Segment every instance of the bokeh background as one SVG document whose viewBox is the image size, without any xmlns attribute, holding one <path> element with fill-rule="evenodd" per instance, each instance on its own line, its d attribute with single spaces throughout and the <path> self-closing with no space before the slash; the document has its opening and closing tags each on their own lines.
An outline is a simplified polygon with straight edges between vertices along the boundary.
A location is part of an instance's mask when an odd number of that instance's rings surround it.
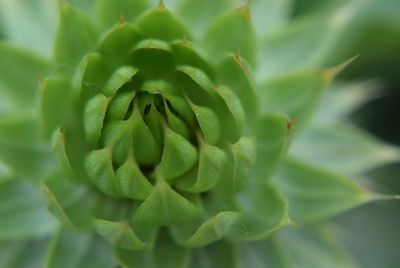
<svg viewBox="0 0 400 268">
<path fill-rule="evenodd" d="M 327 60 L 326 64 L 334 63 L 338 60 L 344 60 L 356 55 L 360 56 L 341 73 L 339 78 L 343 81 L 364 81 L 377 84 L 374 96 L 352 113 L 350 120 L 356 124 L 368 130 L 385 141 L 398 146 L 400 145 L 400 0 L 364 0 L 344 30 L 337 36 L 337 43 L 333 52 Z M 400 200 L 390 200 L 370 203 L 338 216 L 330 222 L 336 226 L 339 236 L 361 267 L 369 268 L 386 267 L 390 268 L 400 267 Z M 372 189 L 383 193 L 394 194 L 400 194 L 400 163 L 393 163 L 377 169 L 369 171 L 365 176 L 365 184 Z M 333 13 L 341 14 L 341 10 L 345 11 L 347 7 L 358 1 L 340 0 L 321 1 L 317 0 L 297 0 L 290 15 L 298 19 L 302 19 L 324 13 L 327 17 Z"/>
</svg>

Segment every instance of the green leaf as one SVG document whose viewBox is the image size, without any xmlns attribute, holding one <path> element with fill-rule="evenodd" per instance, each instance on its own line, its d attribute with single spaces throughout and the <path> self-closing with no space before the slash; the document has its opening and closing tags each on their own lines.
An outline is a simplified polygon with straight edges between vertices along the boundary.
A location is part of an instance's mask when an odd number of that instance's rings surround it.
<svg viewBox="0 0 400 268">
<path fill-rule="evenodd" d="M 286 162 L 273 178 L 272 182 L 287 198 L 289 202 L 289 216 L 295 222 L 300 224 L 314 222 L 332 216 L 359 205 L 371 199 L 369 198 L 368 193 L 347 179 L 347 178 L 327 170 L 307 165 L 293 159 Z"/>
<path fill-rule="evenodd" d="M 55 164 L 49 147 L 47 143 L 43 141 L 41 131 L 37 123 L 37 118 L 25 117 L 11 117 L 0 120 L 0 160 L 5 167 L 6 165 L 9 174 L 26 179 L 34 181 L 40 181 L 48 174 L 46 173 L 53 169 Z"/>
<path fill-rule="evenodd" d="M 109 104 L 111 99 L 107 97 L 102 94 L 98 94 L 89 100 L 85 107 L 83 118 L 83 124 L 86 138 L 90 144 L 94 147 L 96 147 L 99 141 L 103 127 L 104 121 L 106 114 L 107 108 Z"/>
<path fill-rule="evenodd" d="M 144 200 L 150 195 L 153 189 L 152 185 L 149 181 L 142 173 L 138 165 L 131 155 L 122 166 L 118 168 L 116 173 L 117 189 L 119 192 L 125 196 L 133 199 Z"/>
<path fill-rule="evenodd" d="M 119 197 L 116 187 L 115 175 L 113 167 L 112 158 L 112 152 L 110 148 L 106 147 L 107 148 L 97 150 L 90 152 L 86 159 L 85 164 L 86 170 L 93 184 L 102 191 L 107 194 L 114 197 Z"/>
<path fill-rule="evenodd" d="M 188 124 L 193 124 L 195 121 L 195 115 L 189 104 L 185 99 L 180 96 L 176 96 L 167 94 L 164 93 L 163 95 L 165 99 L 169 101 L 182 118 L 184 118 L 187 123 L 188 121 Z"/>
<path fill-rule="evenodd" d="M 135 91 L 123 91 L 125 92 L 120 92 L 120 93 L 113 97 L 107 111 L 106 121 L 114 121 L 123 120 L 136 93 Z"/>
<path fill-rule="evenodd" d="M 331 77 L 329 73 L 321 71 L 301 71 L 280 77 L 268 80 L 260 86 L 257 93 L 258 93 L 259 106 L 262 114 L 273 113 L 283 113 L 287 114 L 290 120 L 295 120 L 296 124 L 296 131 L 300 128 L 299 124 L 304 125 L 308 120 L 319 103 L 323 89 L 327 86 L 330 81 Z"/>
<path fill-rule="evenodd" d="M 0 62 L 2 63 L 0 66 L 0 97 L 3 99 L 0 106 L 4 105 L 3 100 L 9 99 L 10 105 L 9 110 L 5 109 L 4 113 L 9 113 L 10 110 L 21 112 L 31 112 L 37 102 L 34 101 L 37 95 L 37 90 L 39 83 L 39 78 L 44 76 L 47 74 L 49 67 L 46 61 L 27 51 L 15 47 L 0 40 Z M 1 113 L 4 108 L 0 107 Z"/>
<path fill-rule="evenodd" d="M 40 0 L 30 1 L 16 1 L 0 0 L 0 6 L 1 30 L 4 30 L 2 37 L 16 45 L 40 54 L 47 58 L 51 56 L 51 50 L 55 34 L 58 16 L 57 8 L 58 4 L 57 1 Z"/>
<path fill-rule="evenodd" d="M 70 231 L 66 229 L 61 228 L 56 232 L 54 233 L 46 258 L 46 263 L 45 267 L 77 267 L 77 262 L 78 264 L 80 258 L 83 257 L 90 244 L 91 237 L 87 235 L 82 235 L 75 232 Z M 65 253 L 68 252 L 68 254 Z"/>
<path fill-rule="evenodd" d="M 214 242 L 221 239 L 229 230 L 230 232 L 233 225 L 238 222 L 239 218 L 239 213 L 231 211 L 224 211 L 208 219 L 198 227 L 195 231 L 185 238 L 186 235 L 183 227 L 177 226 L 172 229 L 173 234 L 174 238 L 178 240 L 178 244 L 188 247 L 195 248 L 199 248 Z"/>
<path fill-rule="evenodd" d="M 105 128 L 104 128 L 102 140 L 103 147 L 110 147 L 112 151 L 113 162 L 118 166 L 122 165 L 126 160 L 132 151 L 132 127 L 130 121 L 115 121 L 113 122 L 109 122 Z"/>
<path fill-rule="evenodd" d="M 119 198 L 115 198 L 109 195 L 99 194 L 94 207 L 91 212 L 92 216 L 92 219 L 95 218 L 113 222 L 127 222 L 129 218 L 131 218 L 134 209 L 132 205 L 134 205 L 130 199 Z"/>
<path fill-rule="evenodd" d="M 207 76 L 202 70 L 189 66 L 180 66 L 176 69 L 185 77 L 179 77 L 177 83 L 188 96 L 192 102 L 214 109 L 218 117 L 227 137 L 233 141 L 237 140 L 245 120 L 245 113 L 240 101 L 234 92 L 224 87 L 217 87 Z M 198 90 L 194 90 L 197 86 Z"/>
<path fill-rule="evenodd" d="M 371 170 L 383 164 L 397 161 L 400 157 L 400 152 L 396 147 L 392 147 L 379 141 L 374 137 L 361 129 L 349 125 L 339 124 L 323 127 L 313 127 L 309 128 L 301 134 L 291 148 L 291 155 L 295 156 L 303 161 L 320 166 L 325 168 L 332 169 L 344 175 L 353 175 L 360 174 L 367 170 Z"/>
<path fill-rule="evenodd" d="M 286 227 L 277 232 L 271 242 L 277 249 L 277 254 L 281 260 L 282 263 L 286 263 L 288 267 L 302 268 L 313 267 L 323 267 L 332 268 L 339 267 L 354 268 L 356 265 L 351 258 L 346 250 L 340 246 L 333 236 L 331 230 L 314 227 L 311 229 L 301 229 L 290 227 Z"/>
<path fill-rule="evenodd" d="M 40 268 L 44 267 L 44 258 L 48 244 L 48 239 L 40 239 L 38 240 L 29 240 L 0 242 L 0 267 L 5 268 L 11 268 L 15 267 L 24 268 Z"/>
<path fill-rule="evenodd" d="M 254 139 L 250 137 L 246 136 L 242 136 L 237 142 L 230 147 L 231 153 L 233 157 L 233 170 L 231 186 L 232 189 L 228 189 L 225 184 L 224 187 L 232 193 L 236 193 L 243 187 L 245 187 L 247 183 L 254 183 L 249 181 L 249 176 L 254 166 L 256 159 L 256 144 Z"/>
<path fill-rule="evenodd" d="M 0 181 L 6 180 L 12 178 L 13 174 L 13 172 L 10 167 L 3 162 L 0 161 Z"/>
<path fill-rule="evenodd" d="M 161 178 L 158 178 L 154 190 L 150 195 L 139 207 L 135 212 L 134 219 L 137 222 L 149 225 L 155 225 L 166 226 L 182 222 L 193 218 L 199 215 L 199 209 L 179 194 L 173 190 L 165 180 Z"/>
<path fill-rule="evenodd" d="M 92 53 L 87 55 L 81 60 L 76 69 L 74 76 L 72 80 L 72 86 L 74 101 L 77 107 L 81 109 L 85 106 L 88 100 L 97 94 L 101 93 L 108 79 L 112 73 L 112 71 L 107 65 L 104 58 L 98 53 Z"/>
<path fill-rule="evenodd" d="M 281 258 L 282 252 L 285 249 L 280 248 L 272 242 L 273 240 L 273 236 L 266 240 L 256 241 L 257 242 L 240 243 L 238 247 L 238 258 L 240 263 L 239 267 L 266 268 L 264 267 L 272 268 L 291 267 L 286 264 L 286 259 Z"/>
<path fill-rule="evenodd" d="M 94 226 L 97 232 L 113 245 L 119 248 L 131 250 L 135 250 L 144 249 L 145 245 L 137 236 L 127 222 L 114 222 L 98 219 L 94 219 Z"/>
<path fill-rule="evenodd" d="M 80 260 L 76 267 L 76 268 L 83 267 L 87 267 L 106 268 L 113 267 L 117 266 L 117 262 L 115 257 L 109 244 L 102 238 L 95 236 L 87 250 Z M 65 257 L 65 252 L 64 255 Z"/>
<path fill-rule="evenodd" d="M 185 93 L 187 93 L 191 100 L 197 104 L 200 103 L 204 105 L 210 106 L 209 98 L 214 98 L 217 96 L 215 92 L 216 87 L 203 70 L 186 65 L 182 66 L 178 66 L 177 71 L 185 75 L 190 81 L 190 85 L 183 85 L 182 91 L 183 89 Z M 195 86 L 199 87 L 199 90 L 194 90 Z M 188 90 L 189 87 L 192 90 Z M 182 81 L 177 81 L 178 83 Z"/>
<path fill-rule="evenodd" d="M 57 225 L 57 223 L 52 215 L 47 211 L 45 200 L 39 187 L 24 181 L 12 179 L 0 182 L 0 239 L 4 240 L 11 239 L 22 239 L 42 237 L 52 232 Z"/>
<path fill-rule="evenodd" d="M 209 28 L 203 39 L 203 48 L 207 51 L 208 59 L 214 62 L 221 60 L 225 53 L 234 53 L 238 52 L 249 62 L 254 65 L 256 61 L 256 57 L 255 53 L 256 49 L 256 43 L 254 31 L 251 22 L 248 8 L 250 3 L 248 1 L 243 7 L 221 16 L 214 21 Z"/>
<path fill-rule="evenodd" d="M 82 234 L 74 232 L 61 228 L 54 235 L 47 253 L 45 268 L 61 267 L 66 268 L 94 267 L 105 268 L 114 267 L 116 264 L 110 246 L 105 243 L 103 239 L 99 239 L 92 235 Z"/>
<path fill-rule="evenodd" d="M 110 67 L 114 68 L 119 66 L 125 64 L 128 55 L 130 51 L 135 45 L 139 40 L 141 36 L 138 29 L 132 25 L 128 23 L 122 22 L 117 25 L 104 35 L 101 39 L 98 46 L 98 51 L 104 58 L 110 66 Z M 109 3 L 109 1 L 103 1 L 101 2 Z"/>
<path fill-rule="evenodd" d="M 183 190 L 187 192 L 199 193 L 207 191 L 214 187 L 218 182 L 223 175 L 228 162 L 228 158 L 225 152 L 218 147 L 209 145 L 202 142 L 200 146 L 199 158 L 199 162 L 198 167 L 194 168 L 194 172 L 191 172 L 178 179 L 175 185 L 178 189 Z"/>
<path fill-rule="evenodd" d="M 40 109 L 40 113 L 44 130 L 44 132 L 48 137 L 56 129 L 59 127 L 65 127 L 70 125 L 71 119 L 74 114 L 72 107 L 72 97 L 71 92 L 68 81 L 66 81 L 63 79 L 52 77 L 54 78 L 48 78 L 42 81 L 41 84 Z"/>
<path fill-rule="evenodd" d="M 189 65 L 203 70 L 212 80 L 215 76 L 214 70 L 205 59 L 204 52 L 198 48 L 191 42 L 187 40 L 178 41 L 171 43 L 171 47 L 174 55 L 175 60 L 178 65 Z"/>
<path fill-rule="evenodd" d="M 53 152 L 61 169 L 69 180 L 73 181 L 78 180 L 76 179 L 72 169 L 66 152 L 65 145 L 65 134 L 59 129 L 58 129 L 54 132 L 52 140 L 52 146 Z"/>
<path fill-rule="evenodd" d="M 333 125 L 345 121 L 364 104 L 376 98 L 380 91 L 381 87 L 378 81 L 365 80 L 367 81 L 344 82 L 336 81 L 331 85 L 324 95 L 320 106 L 313 119 L 312 123 L 320 127 L 332 126 Z"/>
<path fill-rule="evenodd" d="M 167 81 L 160 79 L 157 79 L 153 80 L 145 81 L 141 87 L 141 91 L 148 92 L 151 94 L 158 94 L 167 96 L 174 95 L 178 95 L 179 91 L 175 88 L 174 89 L 174 85 Z M 168 44 L 166 43 L 159 43 L 159 47 L 160 49 L 164 49 L 170 52 L 170 48 Z M 161 100 L 159 98 L 158 101 L 156 96 L 153 96 L 152 101 L 150 101 L 157 105 L 161 104 Z M 157 46 L 154 43 L 151 45 L 153 48 Z"/>
<path fill-rule="evenodd" d="M 337 13 L 326 17 L 322 19 L 318 16 L 310 18 L 300 19 L 294 21 L 285 28 L 282 29 L 275 34 L 269 36 L 261 42 L 260 64 L 257 75 L 257 77 L 262 78 L 280 75 L 300 69 L 309 68 L 321 68 L 323 64 L 334 50 L 341 35 L 351 21 L 355 10 L 348 10 L 345 15 Z"/>
<path fill-rule="evenodd" d="M 328 268 L 341 267 L 351 268 L 358 267 L 353 261 L 345 250 L 332 235 L 332 229 L 322 228 L 316 225 L 311 228 L 302 228 L 284 227 L 267 240 L 257 242 L 240 244 L 238 251 L 239 253 L 240 267 L 264 268 L 265 267 L 277 268 L 284 267 L 302 268 L 313 267 L 324 267 Z"/>
<path fill-rule="evenodd" d="M 250 7 L 251 9 L 251 16 L 256 33 L 257 31 L 257 36 L 261 38 L 266 36 L 280 29 L 287 21 L 292 14 L 292 0 L 271 0 L 267 1 L 261 0 L 253 0 Z"/>
<path fill-rule="evenodd" d="M 107 0 L 96 1 L 97 7 L 97 15 L 98 21 L 102 28 L 107 28 L 111 26 L 116 24 L 122 18 L 128 21 L 132 21 L 141 13 L 148 8 L 148 1 L 144 0 L 115 0 L 111 2 Z"/>
<path fill-rule="evenodd" d="M 177 115 L 174 113 L 166 101 L 165 103 L 164 101 L 164 105 L 167 117 L 168 124 L 171 129 L 172 130 L 177 134 L 188 140 L 190 139 L 190 132 L 188 127 L 184 121 Z"/>
<path fill-rule="evenodd" d="M 196 117 L 198 123 L 202 132 L 204 139 L 208 144 L 213 145 L 217 144 L 220 138 L 220 130 L 221 132 L 219 120 L 217 116 L 214 111 L 206 107 L 199 106 L 189 101 L 189 103 Z"/>
<path fill-rule="evenodd" d="M 230 54 L 232 55 L 226 55 L 221 62 L 218 67 L 218 78 L 220 83 L 229 87 L 237 95 L 241 102 L 248 115 L 254 115 L 258 108 L 257 106 L 257 102 L 254 88 L 253 87 L 252 81 L 248 67 L 244 59 L 239 56 L 241 55 L 235 54 L 236 55 Z"/>
<path fill-rule="evenodd" d="M 157 240 L 153 249 L 146 251 L 131 251 L 119 249 L 116 250 L 116 255 L 119 260 L 120 264 L 124 267 L 130 267 L 153 268 L 157 267 L 174 268 L 185 268 L 189 267 L 191 252 L 188 248 L 177 246 L 168 236 L 166 232 L 161 232 Z"/>
<path fill-rule="evenodd" d="M 87 15 L 91 17 L 95 15 L 93 13 L 95 6 L 94 2 L 96 2 L 97 1 L 89 0 L 68 0 L 68 4 L 69 3 L 79 10 L 84 12 Z M 65 0 L 61 0 L 63 1 Z"/>
<path fill-rule="evenodd" d="M 149 128 L 145 123 L 141 115 L 138 107 L 135 107 L 132 115 L 130 120 L 132 125 L 133 131 L 132 131 L 134 154 L 135 158 L 140 165 L 153 165 L 157 164 L 160 160 L 162 152 L 161 149 L 161 145 L 158 144 Z"/>
<path fill-rule="evenodd" d="M 170 47 L 168 43 L 157 39 L 146 39 L 141 41 L 136 45 L 132 51 L 130 59 L 130 63 L 134 66 L 141 70 L 141 71 L 147 78 L 152 79 L 169 78 L 173 73 L 175 68 L 175 64 L 173 56 Z"/>
<path fill-rule="evenodd" d="M 143 33 L 145 33 L 147 38 L 152 38 L 159 39 L 165 41 L 171 41 L 177 39 L 182 39 L 189 38 L 189 35 L 186 30 L 183 24 L 179 21 L 160 3 L 155 9 L 139 17 L 136 23 Z M 164 27 L 160 27 L 161 24 Z"/>
<path fill-rule="evenodd" d="M 111 96 L 115 94 L 124 84 L 130 81 L 135 74 L 137 74 L 138 70 L 131 66 L 127 65 L 118 68 L 111 76 L 108 80 L 103 90 L 104 94 L 107 96 Z"/>
<path fill-rule="evenodd" d="M 97 38 L 94 28 L 91 24 L 90 20 L 85 16 L 85 14 L 76 9 L 65 1 L 60 1 L 60 7 L 61 11 L 59 24 L 56 37 L 54 51 L 54 59 L 63 65 L 59 72 L 65 72 L 68 74 L 73 71 L 76 65 L 86 53 L 93 49 Z"/>
<path fill-rule="evenodd" d="M 220 88 L 216 88 L 217 93 L 223 101 L 230 114 L 234 120 L 236 126 L 239 130 L 240 133 L 240 131 L 244 125 L 245 119 L 245 112 L 243 107 L 238 97 L 239 96 L 236 96 L 234 92 L 229 89 L 225 87 L 218 87 Z"/>
<path fill-rule="evenodd" d="M 201 37 L 205 30 L 209 25 L 210 21 L 212 21 L 219 15 L 224 12 L 231 11 L 235 6 L 235 1 L 231 0 L 222 0 L 218 1 L 208 0 L 195 0 L 190 2 L 186 1 L 180 1 L 180 5 L 177 7 L 177 11 L 180 16 L 185 22 L 189 27 L 196 37 Z"/>
<path fill-rule="evenodd" d="M 165 179 L 170 180 L 178 177 L 182 175 L 195 165 L 198 158 L 196 149 L 190 142 L 180 135 L 168 128 L 165 128 L 165 135 L 164 150 L 159 167 L 159 170 Z"/>
<path fill-rule="evenodd" d="M 91 216 L 91 212 L 97 201 L 97 194 L 85 186 L 73 184 L 61 173 L 54 173 L 46 180 L 43 186 L 47 196 L 49 209 L 64 225 L 75 229 L 88 231 L 92 229 Z"/>
<path fill-rule="evenodd" d="M 287 150 L 289 139 L 291 122 L 287 119 L 285 115 L 270 115 L 260 118 L 256 124 L 255 131 L 257 153 L 256 162 L 256 169 L 255 173 L 259 178 L 261 180 L 268 178 L 273 174 L 284 159 Z"/>
<path fill-rule="evenodd" d="M 195 268 L 206 268 L 223 267 L 227 267 L 238 268 L 238 263 L 237 252 L 234 244 L 224 241 L 220 241 L 199 249 L 195 250 L 190 267 Z"/>
<path fill-rule="evenodd" d="M 164 128 L 163 124 L 164 120 L 162 115 L 161 115 L 154 104 L 150 108 L 149 112 L 145 117 L 145 122 L 151 131 L 158 144 L 163 145 L 164 143 Z"/>
<path fill-rule="evenodd" d="M 236 225 L 234 229 L 237 232 L 231 232 L 228 237 L 236 241 L 248 241 L 263 240 L 277 230 L 288 223 L 287 208 L 287 203 L 279 193 L 272 187 L 264 181 L 263 183 L 251 184 L 251 183 L 239 193 L 238 197 L 241 214 L 240 220 Z"/>
</svg>

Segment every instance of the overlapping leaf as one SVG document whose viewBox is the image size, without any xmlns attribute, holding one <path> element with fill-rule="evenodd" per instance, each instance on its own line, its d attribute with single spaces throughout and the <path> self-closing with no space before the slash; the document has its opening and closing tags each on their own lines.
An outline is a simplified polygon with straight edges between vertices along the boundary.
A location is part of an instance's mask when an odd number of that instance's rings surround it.
<svg viewBox="0 0 400 268">
<path fill-rule="evenodd" d="M 9 179 L 5 181 L 0 182 L 0 219 L 0 237 L 2 240 L 37 238 L 53 232 L 57 225 L 57 222 L 51 214 L 46 210 L 46 201 L 41 191 L 40 187 L 31 183 L 20 180 Z"/>
</svg>

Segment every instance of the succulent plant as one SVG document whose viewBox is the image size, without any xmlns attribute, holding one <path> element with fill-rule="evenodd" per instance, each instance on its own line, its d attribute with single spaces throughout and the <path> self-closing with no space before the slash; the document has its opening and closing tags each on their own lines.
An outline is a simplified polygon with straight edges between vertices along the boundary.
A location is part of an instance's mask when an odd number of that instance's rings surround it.
<svg viewBox="0 0 400 268">
<path fill-rule="evenodd" d="M 3 39 L 0 43 L 0 188 L 0 249 L 0 267 L 169 267 L 350 267 L 354 265 L 343 250 L 332 242 L 323 220 L 368 201 L 390 197 L 368 191 L 351 180 L 366 170 L 398 158 L 398 151 L 380 142 L 357 128 L 342 124 L 343 118 L 366 96 L 357 92 L 358 84 L 340 84 L 326 95 L 326 102 L 317 115 L 313 115 L 332 80 L 351 60 L 329 68 L 320 67 L 331 46 L 328 39 L 318 44 L 318 50 L 307 49 L 318 37 L 310 34 L 310 23 L 301 21 L 283 28 L 289 1 L 168 1 L 155 3 L 145 0 L 59 1 L 59 22 L 54 41 L 54 53 L 48 58 L 49 37 L 37 40 L 40 32 L 25 36 L 35 52 L 17 46 L 18 38 L 13 37 L 12 22 L 4 23 Z M 33 19 L 36 23 L 55 20 L 51 1 L 37 1 L 39 8 L 45 6 L 51 11 Z M 338 30 L 337 17 L 333 16 L 327 24 Z"/>
</svg>

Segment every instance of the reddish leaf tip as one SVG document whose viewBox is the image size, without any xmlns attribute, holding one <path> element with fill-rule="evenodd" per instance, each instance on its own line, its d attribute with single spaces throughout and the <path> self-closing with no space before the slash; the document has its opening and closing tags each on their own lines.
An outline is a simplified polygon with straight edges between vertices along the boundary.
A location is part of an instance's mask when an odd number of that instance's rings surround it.
<svg viewBox="0 0 400 268">
<path fill-rule="evenodd" d="M 250 19 L 251 15 L 251 9 L 250 11 L 251 5 L 252 0 L 246 0 L 246 3 L 245 1 L 244 5 L 237 9 L 238 12 L 242 14 L 247 18 Z"/>
</svg>

